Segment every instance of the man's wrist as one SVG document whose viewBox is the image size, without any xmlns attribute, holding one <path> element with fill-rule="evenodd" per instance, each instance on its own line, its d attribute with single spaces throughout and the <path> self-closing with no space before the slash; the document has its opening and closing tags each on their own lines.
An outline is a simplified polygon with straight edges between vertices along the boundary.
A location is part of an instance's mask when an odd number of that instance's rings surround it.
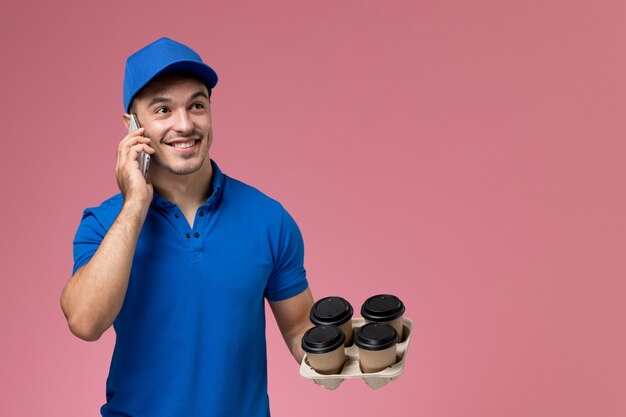
<svg viewBox="0 0 626 417">
<path fill-rule="evenodd" d="M 150 204 L 144 204 L 134 201 L 128 201 L 128 200 L 124 202 L 120 215 L 124 215 L 124 216 L 134 220 L 138 220 L 142 222 L 145 218 Z"/>
</svg>

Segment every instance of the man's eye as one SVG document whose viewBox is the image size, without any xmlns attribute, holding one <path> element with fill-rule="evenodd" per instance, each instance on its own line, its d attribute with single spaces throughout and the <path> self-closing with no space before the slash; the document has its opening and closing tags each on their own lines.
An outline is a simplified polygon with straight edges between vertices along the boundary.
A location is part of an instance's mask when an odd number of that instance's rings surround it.
<svg viewBox="0 0 626 417">
<path fill-rule="evenodd" d="M 160 114 L 166 113 L 169 110 L 165 107 L 160 107 L 155 110 L 155 113 Z"/>
<path fill-rule="evenodd" d="M 194 103 L 192 106 L 193 109 L 200 109 L 204 108 L 204 105 L 201 103 Z"/>
</svg>

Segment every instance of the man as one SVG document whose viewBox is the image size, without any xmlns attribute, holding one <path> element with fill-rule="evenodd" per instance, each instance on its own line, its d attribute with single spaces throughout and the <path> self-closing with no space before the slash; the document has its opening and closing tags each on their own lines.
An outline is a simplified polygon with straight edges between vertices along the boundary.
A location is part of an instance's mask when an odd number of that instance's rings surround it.
<svg viewBox="0 0 626 417">
<path fill-rule="evenodd" d="M 267 298 L 287 345 L 298 363 L 303 357 L 299 341 L 309 325 L 308 313 L 313 302 L 303 267 L 303 241 L 296 223 L 280 204 L 255 189 L 223 174 L 208 154 L 213 137 L 210 98 L 218 76 L 192 49 L 163 37 L 128 57 L 124 81 L 124 121 L 127 127 L 134 112 L 143 128 L 126 135 L 119 145 L 116 174 L 121 193 L 85 211 L 74 241 L 74 272 L 61 294 L 61 305 L 72 333 L 84 340 L 95 341 L 113 324 L 117 337 L 107 381 L 106 402 L 101 409 L 102 416 L 164 417 L 185 416 L 268 416 L 264 299 Z M 139 169 L 138 155 L 142 151 L 152 155 L 147 182 Z"/>
</svg>

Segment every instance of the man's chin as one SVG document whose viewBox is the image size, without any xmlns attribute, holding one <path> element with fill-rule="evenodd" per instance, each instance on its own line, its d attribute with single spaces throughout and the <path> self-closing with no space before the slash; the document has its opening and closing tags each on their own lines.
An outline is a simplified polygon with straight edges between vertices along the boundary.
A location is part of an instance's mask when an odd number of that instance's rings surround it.
<svg viewBox="0 0 626 417">
<path fill-rule="evenodd" d="M 173 174 L 181 176 L 190 175 L 195 173 L 199 171 L 202 167 L 205 161 L 203 160 L 195 164 L 183 166 L 169 167 L 169 171 Z"/>
</svg>

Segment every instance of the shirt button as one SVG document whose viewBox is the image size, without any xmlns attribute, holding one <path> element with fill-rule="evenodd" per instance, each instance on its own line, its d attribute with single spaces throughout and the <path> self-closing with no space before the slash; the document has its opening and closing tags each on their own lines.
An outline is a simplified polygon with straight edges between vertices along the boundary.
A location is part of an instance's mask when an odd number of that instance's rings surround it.
<svg viewBox="0 0 626 417">
<path fill-rule="evenodd" d="M 199 214 L 199 216 L 202 216 L 200 217 L 204 216 L 204 212 L 202 211 L 200 211 Z"/>
<path fill-rule="evenodd" d="M 189 238 L 190 238 L 190 234 L 188 233 L 186 233 L 186 237 Z"/>
<path fill-rule="evenodd" d="M 198 238 L 199 237 L 199 233 L 195 232 L 194 235 L 195 238 Z"/>
<path fill-rule="evenodd" d="M 174 216 L 175 218 L 179 218 L 180 217 L 178 213 L 175 213 Z"/>
</svg>

